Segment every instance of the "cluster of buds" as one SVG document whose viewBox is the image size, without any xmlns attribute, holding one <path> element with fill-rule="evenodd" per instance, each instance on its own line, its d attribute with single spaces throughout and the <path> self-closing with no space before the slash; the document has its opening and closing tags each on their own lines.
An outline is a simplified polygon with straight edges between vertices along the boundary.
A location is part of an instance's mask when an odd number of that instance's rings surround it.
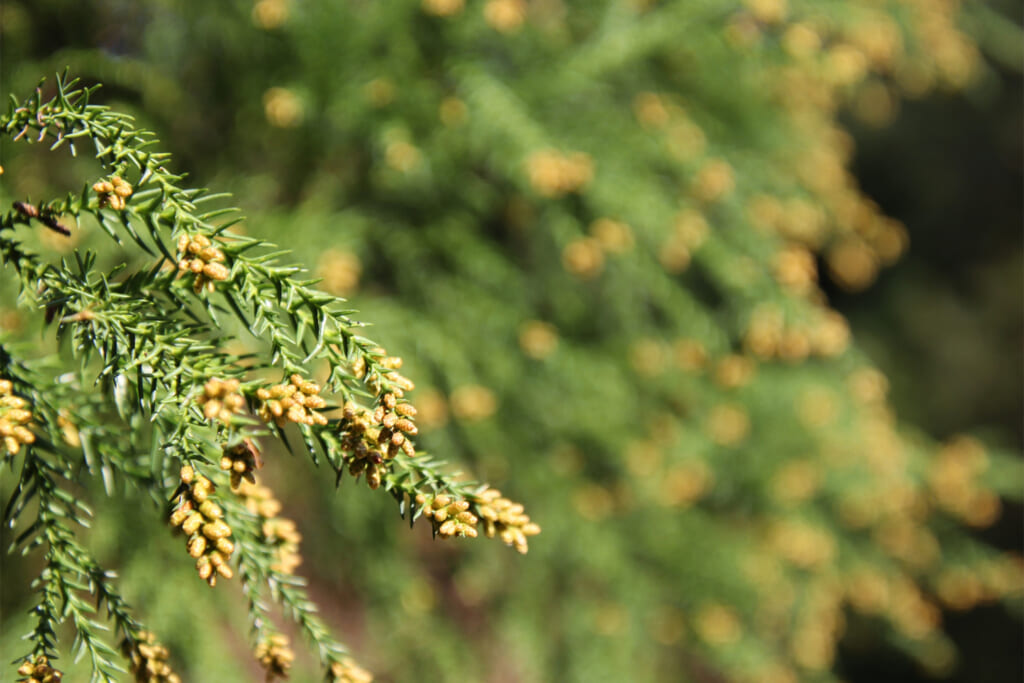
<svg viewBox="0 0 1024 683">
<path fill-rule="evenodd" d="M 33 420 L 33 414 L 28 408 L 28 402 L 24 399 L 13 394 L 13 385 L 11 380 L 0 380 L 0 436 L 3 440 L 3 447 L 10 455 L 16 455 L 20 450 L 22 445 L 32 444 L 35 440 L 35 436 L 26 426 Z"/>
<path fill-rule="evenodd" d="M 329 671 L 329 683 L 371 683 L 374 677 L 367 671 L 359 666 L 352 660 L 347 658 L 343 660 L 332 664 Z"/>
<path fill-rule="evenodd" d="M 262 531 L 265 544 L 275 547 L 275 561 L 270 565 L 272 570 L 285 574 L 293 574 L 296 568 L 302 563 L 302 558 L 298 547 L 302 537 L 295 524 L 291 519 L 276 517 L 266 520 L 262 526 Z"/>
<path fill-rule="evenodd" d="M 319 394 L 322 388 L 314 382 L 304 379 L 296 373 L 290 377 L 290 382 L 273 386 L 268 389 L 262 388 L 257 391 L 258 398 L 263 402 L 259 410 L 259 416 L 266 422 L 274 421 L 278 426 L 284 426 L 288 421 L 311 426 L 315 425 L 322 426 L 327 424 L 327 418 L 315 411 L 326 406 L 326 402 Z"/>
<path fill-rule="evenodd" d="M 49 664 L 48 659 L 45 655 L 35 655 L 21 664 L 17 671 L 24 678 L 18 679 L 23 683 L 60 683 L 64 674 Z"/>
<path fill-rule="evenodd" d="M 485 533 L 489 539 L 497 536 L 506 544 L 514 547 L 519 552 L 525 554 L 528 549 L 527 537 L 539 534 L 541 530 L 537 524 L 530 521 L 529 516 L 525 514 L 523 505 L 502 497 L 499 490 L 488 488 L 473 498 L 482 521 Z"/>
<path fill-rule="evenodd" d="M 429 517 L 437 534 L 443 537 L 464 536 L 475 538 L 478 534 L 476 526 L 479 520 L 474 514 L 469 511 L 470 502 L 463 499 L 457 500 L 446 494 L 439 494 L 432 496 L 421 493 L 415 497 L 416 502 L 423 507 L 424 514 Z"/>
<path fill-rule="evenodd" d="M 245 409 L 245 399 L 239 391 L 240 382 L 236 379 L 221 380 L 214 377 L 205 383 L 202 394 L 196 399 L 208 420 L 218 419 L 226 424 L 230 423 L 235 415 L 241 414 Z"/>
<path fill-rule="evenodd" d="M 135 640 L 125 639 L 122 643 L 122 649 L 126 657 L 130 662 L 131 671 L 137 683 L 181 683 L 180 677 L 174 673 L 167 662 L 169 655 L 168 648 L 156 642 L 155 634 L 147 631 L 140 631 Z"/>
<path fill-rule="evenodd" d="M 209 479 L 196 473 L 191 466 L 185 465 L 181 471 L 182 484 L 175 495 L 179 502 L 170 519 L 171 525 L 181 528 L 187 537 L 187 548 L 190 556 L 196 559 L 196 567 L 201 579 L 205 580 L 211 587 L 215 586 L 218 574 L 228 580 L 234 575 L 227 561 L 234 549 L 234 544 L 229 540 L 232 530 L 223 520 L 223 511 L 210 497 L 214 487 Z"/>
<path fill-rule="evenodd" d="M 287 678 L 292 664 L 296 656 L 290 647 L 288 638 L 281 634 L 273 634 L 259 643 L 255 651 L 255 655 L 257 659 L 267 672 L 266 681 L 272 681 L 278 678 Z"/>
<path fill-rule="evenodd" d="M 257 446 L 252 440 L 247 438 L 237 445 L 233 447 L 225 449 L 220 462 L 221 469 L 230 472 L 231 489 L 238 489 L 243 479 L 255 484 L 255 471 L 263 466 Z"/>
<path fill-rule="evenodd" d="M 258 484 L 258 482 L 250 483 L 243 482 L 235 492 L 244 499 L 247 509 L 253 514 L 268 519 L 277 517 L 281 510 L 281 505 L 268 487 Z"/>
<path fill-rule="evenodd" d="M 343 418 L 340 425 L 341 447 L 348 455 L 349 471 L 352 476 L 357 477 L 365 472 L 368 484 L 375 490 L 381 483 L 383 461 L 394 458 L 400 451 L 412 458 L 416 454 L 413 444 L 409 437 L 419 433 L 411 418 L 416 414 L 415 408 L 409 403 L 399 403 L 395 393 L 384 393 L 376 409 L 371 412 L 351 402 L 345 404 Z"/>
<path fill-rule="evenodd" d="M 213 291 L 215 281 L 224 281 L 229 277 L 230 271 L 224 263 L 226 257 L 222 250 L 212 244 L 209 238 L 203 235 L 189 235 L 183 234 L 178 238 L 177 249 L 180 254 L 178 268 L 182 273 L 189 272 L 195 274 L 193 289 L 197 294 L 205 288 L 209 291 Z"/>
<path fill-rule="evenodd" d="M 119 211 L 124 209 L 126 205 L 126 199 L 133 194 L 133 188 L 129 183 L 118 176 L 113 176 L 110 180 L 98 181 L 91 187 L 99 196 L 99 203 L 100 207 L 107 206 L 114 210 Z"/>
<path fill-rule="evenodd" d="M 268 487 L 253 483 L 243 482 L 236 492 L 244 499 L 247 507 L 250 512 L 263 518 L 262 531 L 264 544 L 274 548 L 275 559 L 270 566 L 275 571 L 286 574 L 292 574 L 302 561 L 299 549 L 299 544 L 302 538 L 292 520 L 278 516 L 281 510 L 281 505 Z"/>
</svg>

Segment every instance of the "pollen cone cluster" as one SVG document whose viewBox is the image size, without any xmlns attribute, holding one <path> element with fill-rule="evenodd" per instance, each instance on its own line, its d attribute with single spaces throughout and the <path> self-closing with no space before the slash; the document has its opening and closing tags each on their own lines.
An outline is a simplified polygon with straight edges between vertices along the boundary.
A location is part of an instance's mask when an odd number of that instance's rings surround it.
<svg viewBox="0 0 1024 683">
<path fill-rule="evenodd" d="M 301 424 L 322 426 L 327 424 L 327 418 L 315 410 L 326 407 L 326 402 L 320 395 L 321 387 L 314 382 L 306 380 L 294 373 L 288 382 L 273 386 L 268 389 L 262 388 L 257 391 L 257 397 L 263 402 L 259 409 L 259 417 L 267 422 L 273 421 L 281 428 L 289 422 Z"/>
<path fill-rule="evenodd" d="M 214 281 L 225 281 L 231 273 L 224 263 L 226 258 L 224 252 L 212 244 L 209 238 L 204 235 L 182 235 L 178 238 L 177 249 L 179 253 L 178 270 L 183 273 L 188 272 L 195 274 L 193 289 L 197 293 L 205 289 L 212 292 L 214 288 Z"/>
<path fill-rule="evenodd" d="M 122 650 L 130 662 L 130 669 L 136 683 L 181 683 L 180 677 L 174 673 L 167 662 L 169 655 L 167 648 L 157 642 L 154 634 L 147 631 L 141 631 L 134 642 L 127 639 L 122 643 Z"/>
<path fill-rule="evenodd" d="M 540 526 L 530 521 L 529 516 L 525 514 L 523 505 L 502 497 L 500 491 L 489 487 L 474 498 L 479 515 L 482 520 L 485 533 L 489 538 L 497 536 L 505 543 L 514 547 L 519 552 L 525 554 L 528 550 L 528 537 L 540 534 Z"/>
<path fill-rule="evenodd" d="M 105 206 L 117 211 L 123 210 L 126 206 L 126 199 L 134 193 L 132 187 L 128 182 L 117 176 L 113 176 L 108 182 L 106 180 L 95 183 L 92 187 L 99 197 L 99 202 L 101 207 Z"/>
<path fill-rule="evenodd" d="M 17 671 L 23 678 L 17 679 L 22 683 L 61 683 L 64 674 L 49 664 L 48 658 L 44 655 L 36 655 L 23 662 Z"/>
<path fill-rule="evenodd" d="M 202 394 L 196 399 L 208 420 L 216 419 L 226 424 L 230 423 L 235 415 L 241 415 L 245 409 L 245 399 L 239 391 L 240 382 L 236 379 L 221 380 L 214 377 L 205 383 Z"/>
<path fill-rule="evenodd" d="M 170 517 L 171 525 L 181 528 L 187 537 L 187 548 L 190 556 L 196 559 L 196 567 L 200 577 L 212 587 L 216 585 L 218 574 L 226 579 L 232 578 L 233 572 L 227 563 L 234 549 L 234 545 L 229 539 L 233 531 L 223 520 L 223 511 L 210 497 L 214 487 L 210 480 L 196 473 L 190 465 L 181 469 L 181 484 L 176 497 L 177 505 Z"/>
<path fill-rule="evenodd" d="M 263 466 L 258 447 L 251 439 L 245 439 L 239 444 L 230 448 L 226 448 L 220 462 L 221 469 L 230 472 L 231 489 L 236 490 L 241 485 L 242 479 L 255 484 L 255 471 Z"/>
<path fill-rule="evenodd" d="M 469 501 L 462 499 L 454 499 L 446 494 L 438 494 L 432 497 L 425 494 L 418 494 L 415 501 L 423 507 L 423 512 L 431 521 L 437 534 L 443 537 L 464 536 L 475 538 L 478 534 L 476 526 L 479 520 L 473 513 L 469 511 L 470 505 Z"/>
<path fill-rule="evenodd" d="M 288 638 L 281 634 L 274 634 L 259 643 L 255 651 L 255 655 L 257 659 L 267 672 L 266 677 L 267 682 L 280 678 L 288 678 L 288 674 L 296 655 L 290 647 Z"/>
<path fill-rule="evenodd" d="M 27 428 L 33 418 L 33 414 L 28 408 L 28 401 L 13 394 L 13 383 L 9 380 L 0 380 L 0 437 L 2 441 L 3 450 L 12 455 L 19 453 L 22 445 L 27 445 L 35 442 L 35 435 Z"/>
<path fill-rule="evenodd" d="M 371 683 L 373 676 L 350 659 L 345 659 L 340 662 L 336 662 L 330 666 L 328 683 Z"/>
<path fill-rule="evenodd" d="M 235 492 L 244 499 L 247 509 L 252 513 L 261 517 L 263 522 L 261 528 L 264 544 L 274 549 L 275 560 L 269 565 L 275 571 L 291 575 L 302 562 L 299 545 L 302 537 L 293 521 L 279 516 L 281 505 L 270 489 L 255 482 L 243 481 Z"/>
<path fill-rule="evenodd" d="M 411 418 L 417 413 L 410 403 L 398 403 L 395 393 L 385 393 L 378 407 L 372 412 L 351 402 L 346 403 L 339 431 L 342 449 L 346 454 L 350 474 L 356 477 L 365 472 L 368 485 L 375 490 L 380 486 L 382 474 L 382 463 L 402 452 L 411 457 L 415 455 L 415 449 L 409 437 L 419 432 Z"/>
</svg>

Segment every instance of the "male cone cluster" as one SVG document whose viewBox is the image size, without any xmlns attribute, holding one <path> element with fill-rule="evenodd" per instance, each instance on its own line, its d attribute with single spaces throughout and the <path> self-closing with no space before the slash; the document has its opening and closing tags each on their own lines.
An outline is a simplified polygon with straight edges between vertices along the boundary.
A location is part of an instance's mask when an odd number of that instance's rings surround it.
<svg viewBox="0 0 1024 683">
<path fill-rule="evenodd" d="M 211 420 L 217 419 L 226 424 L 230 423 L 235 415 L 241 415 L 245 409 L 245 397 L 239 392 L 240 382 L 236 379 L 221 380 L 216 378 L 212 378 L 204 384 L 203 393 L 198 396 L 197 401 L 202 408 L 206 418 Z"/>
<path fill-rule="evenodd" d="M 288 638 L 281 634 L 274 634 L 259 643 L 255 651 L 255 656 L 267 672 L 267 681 L 272 681 L 278 678 L 288 678 L 288 674 L 296 655 L 290 647 Z"/>
<path fill-rule="evenodd" d="M 355 476 L 365 473 L 368 485 L 373 489 L 380 487 L 382 474 L 382 463 L 402 452 L 411 457 L 415 456 L 415 449 L 409 437 L 418 433 L 418 429 L 411 419 L 417 413 L 410 403 L 398 403 L 395 393 L 386 393 L 373 413 L 351 402 L 346 403 L 341 424 L 342 448 L 347 454 L 350 475 Z"/>
<path fill-rule="evenodd" d="M 326 402 L 320 395 L 321 387 L 314 382 L 303 379 L 299 374 L 292 374 L 288 382 L 273 386 L 268 389 L 262 388 L 257 391 L 257 396 L 263 403 L 259 409 L 259 417 L 267 422 L 273 421 L 281 428 L 289 422 L 293 422 L 310 426 L 323 426 L 327 424 L 327 418 L 315 410 L 326 407 Z"/>
<path fill-rule="evenodd" d="M 469 512 L 470 502 L 465 500 L 457 500 L 446 494 L 440 494 L 430 497 L 425 494 L 418 494 L 415 501 L 424 507 L 424 514 L 429 517 L 437 533 L 442 537 L 463 536 L 474 538 L 478 535 L 476 525 L 479 520 L 473 513 Z"/>
<path fill-rule="evenodd" d="M 227 280 L 231 270 L 223 263 L 226 257 L 223 251 L 212 244 L 209 238 L 203 235 L 182 235 L 178 238 L 177 249 L 180 254 L 177 269 L 183 273 L 190 272 L 195 274 L 193 289 L 198 295 L 204 288 L 212 293 L 214 287 L 214 282 Z"/>
<path fill-rule="evenodd" d="M 234 550 L 234 545 L 229 539 L 233 531 L 223 520 L 223 511 L 210 497 L 214 487 L 209 479 L 196 473 L 191 466 L 186 465 L 181 470 L 182 483 L 177 494 L 178 505 L 170 517 L 171 525 L 180 527 L 187 537 L 187 547 L 190 556 L 196 559 L 196 567 L 200 577 L 212 587 L 216 585 L 218 574 L 227 580 L 233 577 L 233 571 L 228 565 L 228 559 Z"/>
<path fill-rule="evenodd" d="M 125 638 L 122 644 L 122 650 L 130 662 L 130 668 L 136 683 L 181 683 L 181 679 L 171 668 L 167 662 L 169 655 L 168 649 L 157 642 L 154 634 L 148 631 L 140 631 L 134 641 Z"/>
<path fill-rule="evenodd" d="M 251 483 L 255 483 L 255 471 L 263 466 L 257 445 L 250 439 L 245 439 L 235 447 L 226 448 L 220 462 L 221 469 L 230 472 L 230 479 L 232 491 L 238 489 L 243 479 Z"/>
<path fill-rule="evenodd" d="M 48 658 L 44 655 L 36 655 L 22 663 L 18 669 L 18 673 L 25 678 L 18 679 L 22 683 L 61 683 L 64 674 L 49 664 Z"/>
<path fill-rule="evenodd" d="M 23 398 L 13 395 L 13 385 L 11 380 L 0 380 L 0 437 L 4 449 L 11 455 L 19 454 L 22 445 L 27 445 L 35 442 L 35 436 L 27 427 L 33 419 L 33 414 L 28 408 L 28 402 Z"/>
<path fill-rule="evenodd" d="M 132 187 L 128 182 L 117 176 L 113 176 L 109 181 L 100 181 L 94 184 L 91 188 L 99 195 L 99 202 L 101 207 L 105 206 L 117 211 L 123 210 L 126 205 L 126 199 L 134 193 Z"/>
<path fill-rule="evenodd" d="M 274 560 L 270 566 L 272 570 L 290 575 L 302 562 L 299 545 L 302 537 L 295 524 L 292 520 L 278 516 L 281 511 L 281 505 L 268 487 L 258 484 L 255 479 L 251 482 L 245 481 L 236 489 L 236 493 L 244 499 L 247 509 L 253 514 L 260 516 L 263 520 L 261 529 L 264 543 L 274 549 Z"/>
<path fill-rule="evenodd" d="M 485 533 L 489 538 L 497 536 L 505 543 L 512 546 L 519 552 L 525 554 L 528 549 L 527 537 L 539 534 L 541 529 L 536 523 L 531 522 L 530 517 L 524 513 L 524 506 L 501 496 L 500 491 L 489 487 L 476 497 L 475 502 L 479 515 L 482 519 Z"/>
</svg>

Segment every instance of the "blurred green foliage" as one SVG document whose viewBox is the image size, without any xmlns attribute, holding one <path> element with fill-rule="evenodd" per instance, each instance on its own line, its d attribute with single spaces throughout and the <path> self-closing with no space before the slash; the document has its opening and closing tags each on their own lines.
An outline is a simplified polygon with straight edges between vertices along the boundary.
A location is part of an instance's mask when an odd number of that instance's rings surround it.
<svg viewBox="0 0 1024 683">
<path fill-rule="evenodd" d="M 817 283 L 851 312 L 857 330 L 870 335 L 877 297 L 860 312 L 852 295 L 903 253 L 907 233 L 861 193 L 848 170 L 851 139 L 838 123 L 840 114 L 877 129 L 893 120 L 900 97 L 992 84 L 995 77 L 963 27 L 982 37 L 991 53 L 1011 62 L 1018 34 L 985 5 L 919 1 L 724 1 L 405 0 L 383 3 L 8 0 L 3 7 L 3 91 L 22 95 L 44 75 L 65 69 L 103 87 L 104 102 L 135 114 L 198 184 L 231 191 L 250 217 L 243 229 L 293 248 L 329 290 L 349 297 L 416 381 L 423 444 L 526 502 L 544 530 L 523 559 L 477 543 L 433 542 L 424 529 L 404 530 L 389 501 L 344 481 L 340 488 L 284 454 L 268 454 L 265 476 L 305 535 L 303 566 L 328 619 L 379 680 L 579 681 L 836 680 L 834 650 L 847 625 L 911 656 L 934 675 L 951 671 L 956 656 L 940 622 L 940 610 L 1004 601 L 1020 612 L 1021 562 L 964 531 L 996 521 L 1002 495 L 1020 499 L 1023 479 L 1018 455 L 959 437 L 942 444 L 896 421 L 884 395 L 887 383 L 848 336 Z M 244 613 L 230 583 L 207 590 L 151 505 L 100 494 L 92 547 L 122 573 L 125 592 L 167 643 L 187 681 L 250 681 L 260 675 L 244 644 Z M 93 181 L 91 164 L 4 142 L 2 200 L 45 197 Z M 34 567 L 6 562 L 0 654 L 14 657 L 25 597 L 13 590 Z M 928 315 L 931 292 L 904 289 L 891 317 L 910 326 L 907 309 Z M 4 297 L 0 325 L 14 334 L 39 335 L 39 328 Z M 931 398 L 931 377 L 893 381 L 908 405 Z M 916 370 L 932 373 L 966 357 L 954 348 L 949 358 Z M 312 661 L 300 661 L 294 679 L 313 680 Z M 924 330 L 974 322 L 954 315 Z M 927 217 L 900 214 L 913 232 Z M 60 253 L 71 245 L 47 238 L 45 247 Z M 83 230 L 78 248 L 100 244 Z"/>
</svg>

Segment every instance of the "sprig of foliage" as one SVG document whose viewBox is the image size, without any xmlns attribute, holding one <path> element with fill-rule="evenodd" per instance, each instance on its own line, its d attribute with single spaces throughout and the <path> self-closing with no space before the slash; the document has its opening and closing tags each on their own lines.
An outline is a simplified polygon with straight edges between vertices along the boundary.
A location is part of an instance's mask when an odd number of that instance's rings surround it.
<svg viewBox="0 0 1024 683">
<path fill-rule="evenodd" d="M 298 266 L 280 264 L 284 253 L 268 243 L 230 230 L 241 221 L 233 207 L 213 208 L 223 196 L 181 186 L 183 177 L 167 171 L 168 155 L 151 151 L 152 133 L 134 128 L 130 117 L 89 102 L 95 90 L 58 77 L 55 97 L 44 102 L 41 85 L 31 99 L 12 103 L 0 126 L 11 139 L 68 147 L 74 156 L 81 144 L 91 142 L 104 174 L 77 193 L 43 203 L 18 202 L 0 218 L 0 256 L 19 275 L 20 305 L 55 326 L 59 372 L 52 383 L 28 372 L 28 362 L 1 346 L 0 378 L 7 379 L 24 440 L 5 446 L 4 461 L 24 460 L 4 522 L 19 527 L 33 500 L 39 513 L 15 541 L 26 552 L 45 546 L 46 565 L 36 584 L 40 593 L 32 656 L 56 657 L 56 625 L 69 619 L 77 632 L 77 652 L 89 654 L 93 681 L 106 681 L 123 669 L 80 593 L 90 593 L 108 611 L 137 680 L 146 667 L 172 682 L 166 651 L 135 621 L 111 580 L 76 539 L 75 524 L 86 526 L 90 512 L 69 490 L 87 477 L 101 477 L 109 494 L 121 481 L 149 492 L 158 502 L 171 501 L 171 523 L 184 531 L 200 577 L 212 584 L 239 571 L 245 589 L 256 652 L 271 677 L 286 674 L 291 655 L 261 599 L 265 588 L 314 645 L 328 680 L 358 680 L 362 673 L 317 615 L 302 582 L 280 558 L 280 539 L 265 530 L 277 517 L 264 508 L 247 509 L 261 461 L 259 439 L 279 438 L 291 449 L 288 433 L 295 428 L 314 464 L 326 459 L 340 482 L 346 471 L 392 493 L 411 522 L 426 513 L 441 536 L 476 536 L 478 524 L 525 553 L 526 537 L 539 531 L 519 507 L 482 485 L 463 482 L 414 446 L 416 411 L 405 397 L 414 384 L 398 372 L 402 362 L 363 336 L 342 299 L 319 291 Z M 104 270 L 96 253 L 75 251 L 74 259 L 53 263 L 28 249 L 17 231 L 37 224 L 65 235 L 69 220 L 80 230 L 96 225 L 121 246 L 135 245 L 122 264 Z M 242 355 L 226 351 L 233 329 L 246 330 L 262 348 Z M 327 365 L 323 385 L 310 380 L 316 362 Z M 280 384 L 266 384 L 267 373 L 288 378 Z"/>
</svg>

